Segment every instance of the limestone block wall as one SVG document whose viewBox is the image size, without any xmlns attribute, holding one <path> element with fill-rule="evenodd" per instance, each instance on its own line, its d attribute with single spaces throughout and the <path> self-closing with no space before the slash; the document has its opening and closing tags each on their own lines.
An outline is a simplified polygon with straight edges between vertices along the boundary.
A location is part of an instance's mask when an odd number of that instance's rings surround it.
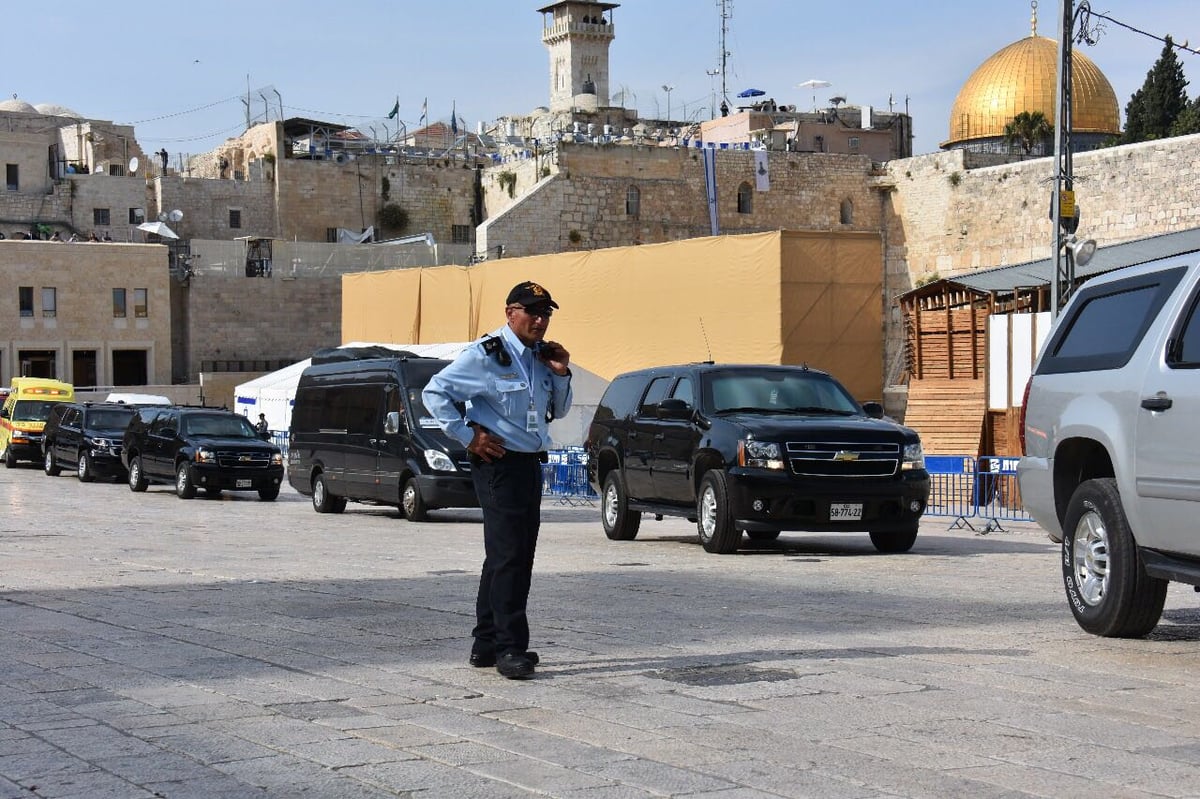
<svg viewBox="0 0 1200 799">
<path fill-rule="evenodd" d="M 450 159 L 414 162 L 398 161 L 395 156 L 365 155 L 343 164 L 322 160 L 283 159 L 276 163 L 276 187 L 280 222 L 279 237 L 287 239 L 326 241 L 326 229 L 340 227 L 356 230 L 377 224 L 378 212 L 383 207 L 382 178 L 388 177 L 390 202 L 397 203 L 408 212 L 408 225 L 403 231 L 380 231 L 380 235 L 397 236 L 431 232 L 439 243 L 452 243 L 452 225 L 474 226 L 472 211 L 475 195 L 475 169 L 464 167 L 462 162 Z"/>
<path fill-rule="evenodd" d="M 104 386 L 112 383 L 112 355 L 115 350 L 144 350 L 149 383 L 171 383 L 171 309 L 166 248 L 160 245 L 109 243 L 66 243 L 0 240 L 0 295 L 7 299 L 0 304 L 0 380 L 5 386 L 13 376 L 19 376 L 21 350 L 54 351 L 58 378 L 74 382 L 82 379 L 72 372 L 75 353 L 95 353 L 96 383 Z M 21 315 L 18 299 L 20 287 L 33 289 L 32 315 Z M 115 317 L 113 295 L 113 288 L 126 289 L 127 316 Z M 136 317 L 134 305 L 134 289 L 147 289 L 146 316 Z M 49 309 L 44 306 L 43 289 L 53 289 L 55 308 Z"/>
<path fill-rule="evenodd" d="M 181 221 L 167 223 L 182 239 L 231 239 L 243 236 L 280 237 L 274 194 L 274 184 L 260 181 L 244 181 L 183 177 L 172 175 L 155 178 L 151 184 L 147 218 L 152 221 L 160 211 L 180 210 L 184 213 Z M 231 228 L 231 210 L 238 210 L 240 227 Z"/>
<path fill-rule="evenodd" d="M 268 360 L 292 362 L 308 357 L 318 348 L 338 345 L 341 341 L 341 277 L 289 279 L 279 278 L 214 277 L 206 276 L 193 278 L 183 290 L 186 294 L 180 301 L 187 306 L 187 318 L 180 327 L 187 338 L 186 356 L 187 360 L 186 379 L 190 382 L 198 379 L 202 361 L 239 361 Z"/>
<path fill-rule="evenodd" d="M 579 248 L 588 249 L 668 241 L 711 235 L 701 156 L 698 150 L 650 147 L 566 146 L 559 151 L 559 176 L 486 225 L 486 245 L 490 251 L 503 244 L 506 255 L 533 255 Z M 881 220 L 879 196 L 871 181 L 871 159 L 851 155 L 768 153 L 769 191 L 760 192 L 755 189 L 755 151 L 717 151 L 716 156 L 720 233 L 730 233 L 780 229 L 880 230 Z M 738 189 L 744 185 L 750 188 L 751 212 L 738 211 Z M 627 214 L 630 189 L 637 191 L 637 214 Z M 842 224 L 843 203 L 848 203 L 850 223 Z"/>
<path fill-rule="evenodd" d="M 523 199 L 536 185 L 545 176 L 557 173 L 557 148 L 549 148 L 534 158 L 512 159 L 486 168 L 482 171 L 481 182 L 483 196 L 484 218 L 491 219 L 499 215 Z M 512 194 L 505 183 L 506 177 L 500 177 L 507 173 L 512 175 Z"/>
<path fill-rule="evenodd" d="M 146 241 L 144 232 L 136 230 L 137 222 L 131 221 L 131 209 L 141 209 L 145 214 L 145 220 L 151 220 L 155 218 L 148 207 L 149 198 L 147 181 L 141 177 L 121 177 L 102 174 L 71 175 L 67 179 L 71 225 L 75 231 L 84 237 L 94 231 L 100 239 L 107 231 L 114 240 L 139 243 Z M 97 211 L 106 211 L 109 222 L 105 226 L 97 215 Z"/>
</svg>

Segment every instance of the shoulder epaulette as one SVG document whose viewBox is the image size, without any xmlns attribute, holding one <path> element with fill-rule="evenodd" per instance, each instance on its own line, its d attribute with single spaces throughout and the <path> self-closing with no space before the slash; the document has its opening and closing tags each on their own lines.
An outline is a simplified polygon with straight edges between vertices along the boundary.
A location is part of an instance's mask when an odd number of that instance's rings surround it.
<svg viewBox="0 0 1200 799">
<path fill-rule="evenodd" d="M 500 366 L 507 366 L 511 365 L 511 358 L 500 336 L 492 336 L 483 340 L 482 345 L 485 353 L 490 356 L 495 358 Z"/>
</svg>

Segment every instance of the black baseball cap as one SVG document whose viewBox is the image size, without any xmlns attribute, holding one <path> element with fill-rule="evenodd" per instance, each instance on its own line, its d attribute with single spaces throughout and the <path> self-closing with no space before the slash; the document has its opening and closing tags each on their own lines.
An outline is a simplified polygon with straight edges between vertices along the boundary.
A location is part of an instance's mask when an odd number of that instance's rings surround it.
<svg viewBox="0 0 1200 799">
<path fill-rule="evenodd" d="M 515 285 L 510 291 L 506 301 L 506 305 L 520 305 L 527 308 L 546 304 L 558 310 L 558 305 L 552 298 L 548 290 L 536 282 L 526 281 Z"/>
</svg>

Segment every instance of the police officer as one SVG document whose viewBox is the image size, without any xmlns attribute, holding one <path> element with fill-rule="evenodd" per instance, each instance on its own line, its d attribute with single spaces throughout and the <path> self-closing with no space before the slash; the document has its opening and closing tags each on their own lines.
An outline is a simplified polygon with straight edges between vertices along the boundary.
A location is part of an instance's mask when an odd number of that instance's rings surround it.
<svg viewBox="0 0 1200 799">
<path fill-rule="evenodd" d="M 473 482 L 483 512 L 485 553 L 476 602 L 477 621 L 469 664 L 478 667 L 494 667 L 507 679 L 525 679 L 533 676 L 539 656 L 528 650 L 529 633 L 526 609 L 539 526 L 542 488 L 541 464 L 550 443 L 548 423 L 568 413 L 572 398 L 568 352 L 560 343 L 544 340 L 550 320 L 558 305 L 544 287 L 530 280 L 517 285 L 508 293 L 505 310 L 507 324 L 465 349 L 456 360 L 433 377 L 421 395 L 425 405 L 446 433 L 464 444 L 471 456 Z"/>
</svg>

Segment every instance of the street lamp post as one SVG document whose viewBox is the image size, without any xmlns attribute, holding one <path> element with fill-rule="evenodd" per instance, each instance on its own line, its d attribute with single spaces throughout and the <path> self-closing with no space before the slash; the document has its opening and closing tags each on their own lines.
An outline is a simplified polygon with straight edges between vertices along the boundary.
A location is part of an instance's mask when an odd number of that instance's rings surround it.
<svg viewBox="0 0 1200 799">
<path fill-rule="evenodd" d="M 671 93 L 675 87 L 669 84 L 663 84 L 661 88 L 667 93 L 667 122 L 670 123 L 671 119 Z"/>
</svg>

